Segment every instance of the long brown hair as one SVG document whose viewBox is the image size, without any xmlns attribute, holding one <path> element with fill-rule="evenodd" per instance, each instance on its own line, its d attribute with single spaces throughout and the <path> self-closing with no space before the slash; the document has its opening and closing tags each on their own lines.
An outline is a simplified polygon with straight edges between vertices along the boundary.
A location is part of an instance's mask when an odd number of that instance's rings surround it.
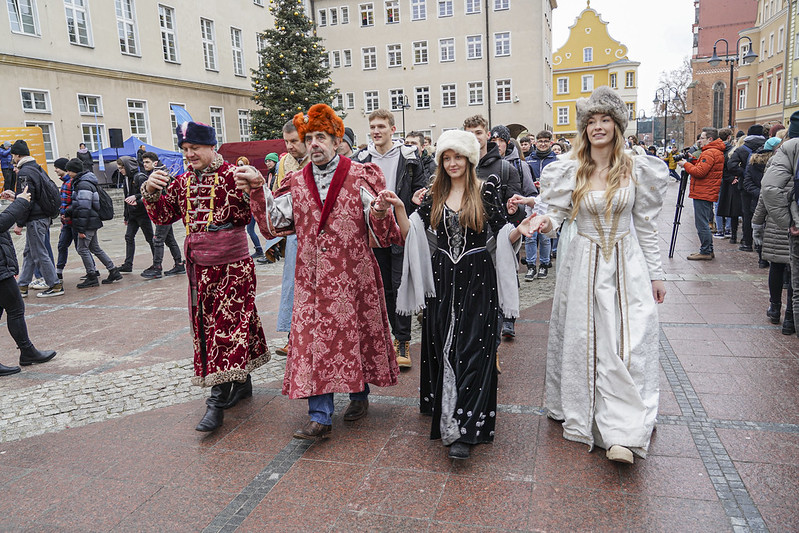
<svg viewBox="0 0 799 533">
<path fill-rule="evenodd" d="M 482 232 L 485 218 L 481 192 L 481 183 L 477 176 L 475 167 L 467 158 L 465 189 L 459 212 L 459 224 L 478 232 Z M 444 168 L 443 157 L 442 153 L 441 162 L 438 166 L 429 193 L 432 199 L 431 218 L 431 227 L 436 228 L 443 217 L 444 204 L 451 190 L 451 178 Z"/>
<path fill-rule="evenodd" d="M 624 152 L 625 140 L 619 125 L 614 120 L 614 142 L 609 163 L 609 169 L 605 194 L 605 217 L 610 217 L 613 196 L 620 187 L 622 179 L 628 176 L 632 179 L 632 158 Z M 576 217 L 580 203 L 590 189 L 589 178 L 597 167 L 591 156 L 591 147 L 586 127 L 577 139 L 577 143 L 575 151 L 578 164 L 576 176 L 576 184 L 572 196 L 572 221 Z"/>
</svg>

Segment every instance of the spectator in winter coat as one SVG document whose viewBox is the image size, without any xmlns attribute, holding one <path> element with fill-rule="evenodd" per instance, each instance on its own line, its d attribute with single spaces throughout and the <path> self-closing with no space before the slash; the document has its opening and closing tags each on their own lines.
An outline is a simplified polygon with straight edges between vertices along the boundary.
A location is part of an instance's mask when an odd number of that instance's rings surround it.
<svg viewBox="0 0 799 533">
<path fill-rule="evenodd" d="M 551 256 L 553 240 L 537 231 L 532 237 L 525 239 L 525 246 L 527 265 L 528 270 L 525 276 L 525 281 L 532 281 L 537 278 L 546 278 L 551 267 Z M 556 160 L 557 156 L 552 149 L 552 133 L 546 130 L 542 130 L 536 136 L 534 149 L 526 160 L 531 170 L 533 180 L 537 187 L 543 168 Z M 536 258 L 540 258 L 540 267 L 536 268 Z M 532 208 L 527 208 L 527 214 L 532 213 Z"/>
<path fill-rule="evenodd" d="M 436 170 L 435 158 L 428 154 L 424 149 L 424 136 L 422 132 L 414 131 L 406 135 L 405 142 L 406 146 L 415 146 L 419 153 L 423 169 L 428 183 L 432 180 Z"/>
<path fill-rule="evenodd" d="M 3 182 L 3 190 L 14 190 L 15 179 L 11 154 L 10 150 L 11 146 L 11 141 L 5 141 L 0 147 L 0 169 L 2 170 Z"/>
<path fill-rule="evenodd" d="M 90 153 L 87 149 L 85 143 L 80 143 L 76 156 L 82 163 L 84 171 L 93 171 L 93 159 Z"/>
<path fill-rule="evenodd" d="M 745 171 L 743 188 L 747 193 L 748 200 L 754 204 L 747 207 L 754 214 L 760 195 L 762 177 L 769 161 L 774 154 L 773 150 L 780 144 L 781 140 L 777 137 L 773 137 L 766 142 L 761 150 L 751 156 L 748 163 Z M 768 268 L 768 261 L 763 259 L 761 246 L 756 246 L 753 248 L 758 252 L 760 268 Z"/>
<path fill-rule="evenodd" d="M 141 276 L 147 279 L 155 279 L 167 276 L 184 274 L 186 271 L 184 262 L 182 258 L 181 248 L 176 241 L 172 225 L 160 225 L 156 224 L 153 233 L 152 241 L 153 259 L 153 264 L 142 272 Z M 154 152 L 145 152 L 142 158 L 142 162 L 144 166 L 145 174 L 149 177 L 150 173 L 157 168 L 165 168 L 157 156 Z M 173 268 L 163 272 L 162 265 L 164 255 L 165 247 L 169 248 L 171 254 L 175 265 Z"/>
<path fill-rule="evenodd" d="M 61 205 L 59 210 L 61 223 L 62 224 L 57 247 L 58 255 L 56 265 L 56 270 L 59 280 L 63 280 L 63 273 L 68 257 L 69 248 L 73 242 L 77 245 L 77 235 L 73 230 L 71 222 L 65 218 L 65 212 L 71 203 L 72 197 L 71 177 L 66 171 L 67 158 L 59 158 L 53 163 L 56 173 L 63 182 L 60 188 L 61 196 Z"/>
<path fill-rule="evenodd" d="M 153 241 L 153 227 L 142 200 L 141 187 L 148 177 L 145 173 L 139 172 L 136 160 L 128 156 L 122 156 L 117 162 L 117 168 L 123 176 L 124 206 L 124 221 L 127 228 L 125 236 L 126 246 L 126 254 L 125 261 L 119 269 L 120 273 L 128 273 L 132 272 L 135 250 L 135 238 L 140 228 L 154 256 Z"/>
<path fill-rule="evenodd" d="M 753 202 L 749 193 L 745 191 L 743 185 L 745 169 L 751 155 L 761 149 L 765 143 L 764 130 L 763 126 L 756 124 L 749 128 L 743 145 L 730 155 L 727 162 L 727 168 L 736 178 L 741 197 L 743 227 L 742 232 L 741 244 L 738 250 L 745 251 L 753 251 L 751 220 L 756 200 Z"/>
</svg>

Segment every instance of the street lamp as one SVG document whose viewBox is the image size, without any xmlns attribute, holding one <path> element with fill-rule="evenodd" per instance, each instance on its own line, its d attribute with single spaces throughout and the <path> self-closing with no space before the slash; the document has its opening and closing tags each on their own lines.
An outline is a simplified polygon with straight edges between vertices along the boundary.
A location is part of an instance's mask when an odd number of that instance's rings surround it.
<svg viewBox="0 0 799 533">
<path fill-rule="evenodd" d="M 405 118 L 405 109 L 412 107 L 409 103 L 408 95 L 404 94 L 402 96 L 401 108 L 402 114 L 402 135 L 403 141 L 406 137 Z"/>
<path fill-rule="evenodd" d="M 667 126 L 668 106 L 669 102 L 668 98 L 673 92 L 673 96 L 671 100 L 672 105 L 680 103 L 679 92 L 676 88 L 670 87 L 662 87 L 656 90 L 656 95 L 653 103 L 656 107 L 662 103 L 664 104 L 664 124 L 663 141 L 664 153 L 666 149 L 667 135 Z M 654 127 L 653 129 L 653 141 L 654 139 Z"/>
<path fill-rule="evenodd" d="M 753 45 L 751 38 L 745 36 L 740 36 L 736 42 L 735 49 L 735 55 L 731 57 L 729 53 L 729 44 L 727 40 L 723 38 L 717 40 L 714 44 L 712 57 L 708 60 L 708 64 L 714 67 L 719 65 L 722 60 L 717 54 L 716 48 L 718 43 L 723 41 L 725 45 L 725 57 L 724 61 L 730 66 L 729 91 L 729 125 L 732 129 L 733 97 L 733 80 L 735 64 L 739 61 L 739 52 L 741 39 L 745 39 L 749 41 L 749 46 L 746 53 L 742 59 L 743 64 L 747 65 L 756 59 L 759 56 L 752 51 Z"/>
<path fill-rule="evenodd" d="M 646 115 L 645 110 L 639 110 L 637 115 L 636 124 L 636 138 L 640 137 L 639 136 L 639 124 L 642 119 L 644 120 L 647 118 Z"/>
</svg>

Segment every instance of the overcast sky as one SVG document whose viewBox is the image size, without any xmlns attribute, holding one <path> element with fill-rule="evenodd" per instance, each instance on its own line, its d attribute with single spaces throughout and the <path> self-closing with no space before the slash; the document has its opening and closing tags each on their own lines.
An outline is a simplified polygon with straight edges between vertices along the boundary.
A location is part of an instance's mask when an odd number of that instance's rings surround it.
<svg viewBox="0 0 799 533">
<path fill-rule="evenodd" d="M 638 92 L 639 108 L 646 111 L 647 116 L 651 115 L 658 80 L 661 72 L 678 68 L 683 59 L 692 55 L 692 25 L 694 21 L 694 0 L 591 0 L 591 8 L 597 11 L 607 26 L 610 36 L 628 47 L 628 59 L 641 63 L 639 70 L 639 87 Z M 553 53 L 565 44 L 569 34 L 569 27 L 573 25 L 577 17 L 586 7 L 586 0 L 558 0 L 558 6 L 553 12 Z"/>
</svg>

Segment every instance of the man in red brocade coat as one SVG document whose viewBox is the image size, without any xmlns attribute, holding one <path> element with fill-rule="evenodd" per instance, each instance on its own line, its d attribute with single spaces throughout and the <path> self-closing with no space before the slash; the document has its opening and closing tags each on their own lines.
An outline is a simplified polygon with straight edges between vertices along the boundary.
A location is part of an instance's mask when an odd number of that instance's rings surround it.
<svg viewBox="0 0 799 533">
<path fill-rule="evenodd" d="M 298 243 L 293 314 L 283 390 L 291 398 L 308 398 L 310 422 L 294 434 L 295 438 L 314 439 L 327 437 L 332 430 L 333 392 L 350 393 L 350 403 L 344 414 L 345 421 L 355 420 L 367 414 L 369 383 L 382 387 L 397 384 L 398 370 L 388 320 L 380 270 L 370 246 L 404 243 L 391 210 L 376 211 L 372 202 L 386 186 L 382 171 L 374 164 L 361 164 L 335 154 L 344 134 L 343 122 L 328 105 L 316 104 L 309 109 L 307 117 L 298 113 L 293 120 L 313 162 L 301 171 L 290 173 L 274 194 L 263 186 L 264 179 L 251 167 L 237 169 L 237 184 L 250 194 L 252 212 L 263 234 L 269 237 L 294 231 Z"/>
<path fill-rule="evenodd" d="M 196 428 L 200 432 L 212 431 L 222 425 L 223 410 L 252 395 L 251 371 L 267 362 L 270 356 L 255 304 L 255 281 L 254 264 L 249 254 L 245 229 L 251 217 L 249 200 L 235 185 L 234 171 L 236 167 L 228 163 L 215 151 L 216 137 L 213 127 L 188 121 L 177 128 L 178 142 L 190 165 L 187 172 L 173 179 L 163 170 L 154 171 L 142 187 L 143 198 L 149 216 L 155 224 L 168 225 L 182 219 L 188 231 L 184 244 L 189 287 L 189 301 L 192 329 L 194 336 L 194 384 L 212 387 L 205 415 Z"/>
</svg>

